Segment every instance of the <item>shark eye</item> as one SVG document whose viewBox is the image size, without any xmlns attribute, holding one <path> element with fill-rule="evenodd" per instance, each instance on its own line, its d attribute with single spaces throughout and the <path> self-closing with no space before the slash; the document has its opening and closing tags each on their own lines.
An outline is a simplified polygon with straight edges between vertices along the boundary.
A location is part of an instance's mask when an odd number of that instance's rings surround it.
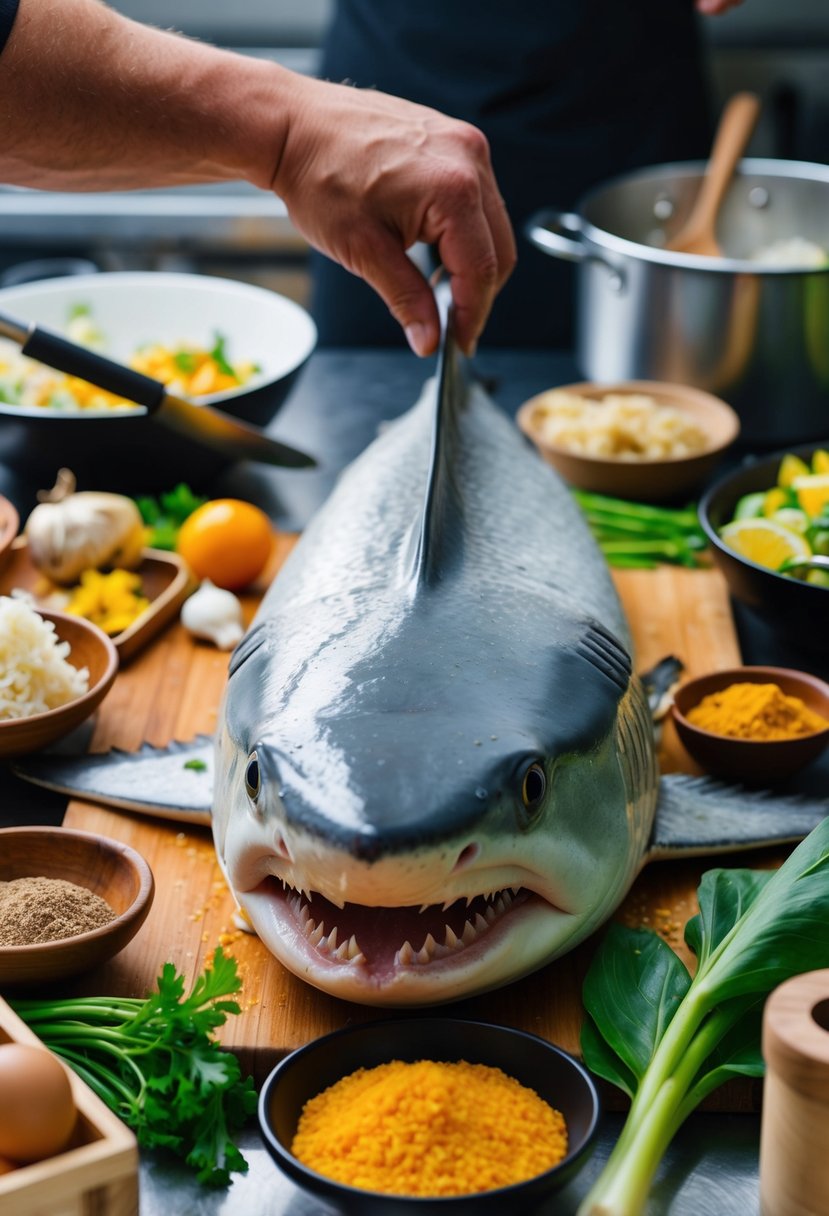
<svg viewBox="0 0 829 1216">
<path fill-rule="evenodd" d="M 532 815 L 543 803 L 546 790 L 547 782 L 545 770 L 540 763 L 534 762 L 524 772 L 521 791 L 523 804 L 525 811 Z"/>
<path fill-rule="evenodd" d="M 253 752 L 248 759 L 245 774 L 245 782 L 246 792 L 252 801 L 256 801 L 259 795 L 261 787 L 261 779 L 260 768 L 256 752 Z"/>
</svg>

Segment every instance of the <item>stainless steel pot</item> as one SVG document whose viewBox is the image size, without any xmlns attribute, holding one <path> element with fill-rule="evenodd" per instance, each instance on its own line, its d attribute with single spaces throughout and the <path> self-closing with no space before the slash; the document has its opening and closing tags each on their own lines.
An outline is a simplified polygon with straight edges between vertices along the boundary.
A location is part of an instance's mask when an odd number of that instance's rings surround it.
<svg viewBox="0 0 829 1216">
<path fill-rule="evenodd" d="M 726 256 L 715 258 L 669 252 L 662 247 L 682 226 L 694 202 L 705 166 L 701 162 L 665 165 L 637 171 L 592 190 L 572 213 L 547 208 L 530 219 L 526 231 L 531 242 L 545 253 L 580 264 L 577 279 L 577 359 L 583 374 L 591 380 L 653 379 L 699 386 L 727 400 L 741 417 L 743 443 L 760 448 L 821 439 L 829 435 L 829 269 L 778 269 L 750 261 L 751 253 L 780 239 L 802 236 L 829 251 L 829 165 L 759 159 L 742 160 L 719 216 L 718 236 Z"/>
</svg>

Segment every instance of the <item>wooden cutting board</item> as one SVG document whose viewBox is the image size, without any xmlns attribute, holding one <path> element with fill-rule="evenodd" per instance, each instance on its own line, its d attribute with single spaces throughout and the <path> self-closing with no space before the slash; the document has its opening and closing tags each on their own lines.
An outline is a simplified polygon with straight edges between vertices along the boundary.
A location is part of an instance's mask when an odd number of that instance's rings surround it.
<svg viewBox="0 0 829 1216">
<path fill-rule="evenodd" d="M 243 979 L 242 1012 L 223 1027 L 222 1042 L 240 1055 L 244 1067 L 260 1082 L 281 1055 L 314 1037 L 353 1022 L 402 1014 L 357 1006 L 327 996 L 287 973 L 255 937 L 237 932 L 232 922 L 233 902 L 219 872 L 209 832 L 111 811 L 73 800 L 66 813 L 65 824 L 123 840 L 139 850 L 151 864 L 156 880 L 155 905 L 137 937 L 121 954 L 74 985 L 77 992 L 142 995 L 152 988 L 163 963 L 169 959 L 191 979 L 220 942 L 236 956 Z M 91 749 L 98 751 L 114 746 L 133 750 L 145 740 L 158 744 L 213 730 L 229 657 L 191 639 L 177 623 L 121 672 L 100 712 Z M 665 566 L 655 571 L 619 571 L 615 577 L 634 633 L 638 668 L 642 671 L 670 653 L 681 657 L 689 674 L 727 667 L 741 661 L 724 581 L 715 569 L 690 571 Z M 577 1053 L 581 1019 L 580 984 L 596 943 L 596 938 L 535 974 L 502 990 L 451 1006 L 453 1013 L 504 1023 L 537 1033 Z M 628 924 L 651 926 L 683 953 L 682 926 L 696 910 L 695 892 L 704 860 L 653 864 L 640 876 L 617 916 Z M 694 770 L 668 723 L 662 749 L 663 770 Z M 721 1109 L 753 1108 L 757 1092 L 735 1083 L 714 1098 Z M 279 536 L 274 572 L 292 546 L 294 537 Z M 256 607 L 256 596 L 244 601 L 248 620 Z M 763 853 L 759 864 L 770 864 L 773 858 Z"/>
</svg>

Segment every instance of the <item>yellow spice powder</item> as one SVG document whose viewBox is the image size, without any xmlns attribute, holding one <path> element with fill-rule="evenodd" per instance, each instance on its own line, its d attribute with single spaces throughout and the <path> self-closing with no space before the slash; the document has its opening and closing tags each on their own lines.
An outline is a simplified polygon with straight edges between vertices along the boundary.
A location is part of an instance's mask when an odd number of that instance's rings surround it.
<svg viewBox="0 0 829 1216">
<path fill-rule="evenodd" d="M 427 1061 L 405 1063 L 397 1060 L 371 1069 L 356 1070 L 306 1103 L 292 1145 L 293 1154 L 308 1167 L 343 1184 L 383 1193 L 416 1196 L 449 1196 L 476 1193 L 514 1184 L 538 1175 L 561 1161 L 567 1152 L 567 1132 L 563 1116 L 531 1090 L 495 1067 L 461 1061 L 454 1063 Z"/>
<path fill-rule="evenodd" d="M 785 694 L 779 686 L 773 683 L 758 683 L 746 682 L 733 684 L 706 697 L 685 715 L 690 723 L 704 730 L 732 737 L 753 740 L 776 740 L 789 739 L 823 730 L 829 723 L 805 704 L 800 698 Z"/>
</svg>

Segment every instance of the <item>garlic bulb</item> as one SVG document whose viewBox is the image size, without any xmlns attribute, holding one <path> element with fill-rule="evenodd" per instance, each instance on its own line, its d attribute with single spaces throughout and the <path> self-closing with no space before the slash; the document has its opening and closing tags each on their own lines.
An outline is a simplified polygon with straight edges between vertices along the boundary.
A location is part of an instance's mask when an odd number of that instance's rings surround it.
<svg viewBox="0 0 829 1216">
<path fill-rule="evenodd" d="M 44 501 L 34 508 L 27 521 L 24 532 L 33 564 L 54 582 L 71 583 L 86 569 L 95 569 L 107 565 L 129 568 L 137 565 L 143 548 L 144 528 L 140 513 L 133 500 L 123 495 L 98 492 L 79 492 L 70 494 L 59 501 Z"/>
<path fill-rule="evenodd" d="M 205 578 L 196 592 L 185 601 L 181 611 L 181 622 L 194 636 L 209 639 L 219 650 L 230 650 L 237 644 L 244 634 L 241 603 L 232 592 L 217 587 L 209 580 Z"/>
</svg>

